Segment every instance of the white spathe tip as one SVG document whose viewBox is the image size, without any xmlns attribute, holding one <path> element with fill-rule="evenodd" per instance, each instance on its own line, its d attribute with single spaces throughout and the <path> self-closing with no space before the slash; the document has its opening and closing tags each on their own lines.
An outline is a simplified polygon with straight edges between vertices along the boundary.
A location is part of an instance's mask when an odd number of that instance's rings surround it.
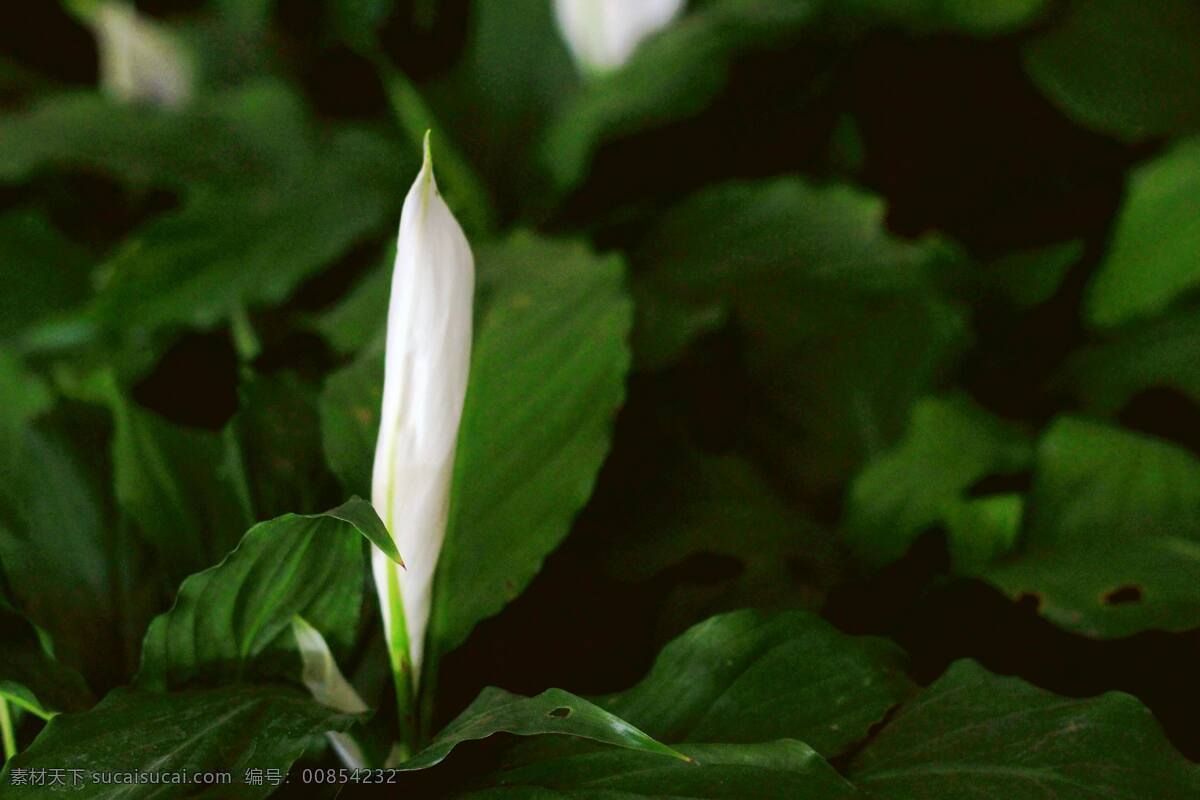
<svg viewBox="0 0 1200 800">
<path fill-rule="evenodd" d="M 467 386 L 471 351 L 474 259 L 465 235 L 437 189 L 427 133 L 424 163 L 405 200 L 400 221 L 387 324 L 384 390 L 372 481 L 372 502 L 406 561 L 403 570 L 380 551 L 373 552 L 373 569 L 389 644 L 399 631 L 405 630 L 415 689 L 423 660 L 425 634 L 430 613 L 434 573 L 446 531 L 450 488 L 458 432 Z M 403 608 L 403 630 L 393 616 L 388 591 L 389 581 L 398 582 Z"/>
<path fill-rule="evenodd" d="M 145 104 L 171 108 L 181 107 L 190 100 L 193 86 L 193 65 L 189 54 L 181 43 L 166 30 L 144 17 L 131 4 L 114 1 L 100 3 L 90 15 L 90 22 L 96 35 L 100 59 L 100 75 L 102 89 L 119 102 Z"/>
<path fill-rule="evenodd" d="M 603 72 L 613 70 L 624 64 L 643 40 L 670 24 L 683 9 L 684 0 L 554 0 L 555 14 L 562 33 L 575 59 L 586 72 Z"/>
</svg>

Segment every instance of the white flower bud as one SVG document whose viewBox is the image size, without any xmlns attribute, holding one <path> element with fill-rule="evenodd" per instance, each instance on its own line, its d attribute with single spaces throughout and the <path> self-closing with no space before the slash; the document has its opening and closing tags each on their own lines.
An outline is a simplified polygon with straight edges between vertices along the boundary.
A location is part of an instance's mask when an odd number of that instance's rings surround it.
<svg viewBox="0 0 1200 800">
<path fill-rule="evenodd" d="M 600 72 L 611 70 L 623 65 L 642 41 L 668 25 L 682 10 L 684 0 L 555 0 L 554 5 L 559 26 L 574 57 L 585 71 Z"/>
<path fill-rule="evenodd" d="M 103 2 L 89 16 L 97 38 L 100 60 L 101 87 L 118 101 L 128 103 L 137 102 L 172 108 L 182 107 L 191 97 L 193 74 L 191 60 L 186 50 L 169 32 L 139 14 L 133 6 L 123 2 Z"/>
<path fill-rule="evenodd" d="M 474 278 L 473 254 L 462 230 L 439 193 L 434 177 L 427 133 L 424 164 L 404 203 L 399 229 L 387 324 L 384 392 L 373 474 L 372 502 L 402 554 L 406 567 L 401 567 L 377 549 L 373 554 L 373 567 L 394 668 L 400 666 L 397 661 L 398 638 L 406 639 L 414 689 L 420 672 L 432 596 L 432 581 L 446 530 L 450 488 L 457 436 L 467 387 L 471 349 Z M 394 616 L 396 587 L 403 607 L 402 620 Z"/>
</svg>

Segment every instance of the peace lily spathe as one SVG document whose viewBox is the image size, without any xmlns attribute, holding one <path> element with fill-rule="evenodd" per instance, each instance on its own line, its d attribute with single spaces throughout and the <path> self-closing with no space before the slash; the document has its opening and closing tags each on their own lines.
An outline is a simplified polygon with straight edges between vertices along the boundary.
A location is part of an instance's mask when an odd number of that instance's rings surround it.
<svg viewBox="0 0 1200 800">
<path fill-rule="evenodd" d="M 191 98 L 193 71 L 190 57 L 183 45 L 166 30 L 141 15 L 131 4 L 114 1 L 82 6 L 96 35 L 99 54 L 101 87 L 119 102 L 137 102 L 173 108 L 181 107 Z"/>
<path fill-rule="evenodd" d="M 668 25 L 682 10 L 685 0 L 554 0 L 554 7 L 559 27 L 575 59 L 586 72 L 605 72 L 623 65 L 642 41 Z"/>
<path fill-rule="evenodd" d="M 474 282 L 474 257 L 462 230 L 439 193 L 433 173 L 427 133 L 424 164 L 404 202 L 399 229 L 387 324 L 384 391 L 372 482 L 372 502 L 405 560 L 402 568 L 376 548 L 372 564 L 399 694 L 415 692 L 423 659 L 425 634 L 430 613 L 433 576 L 446 531 L 450 486 L 458 431 L 467 387 L 471 347 Z"/>
</svg>

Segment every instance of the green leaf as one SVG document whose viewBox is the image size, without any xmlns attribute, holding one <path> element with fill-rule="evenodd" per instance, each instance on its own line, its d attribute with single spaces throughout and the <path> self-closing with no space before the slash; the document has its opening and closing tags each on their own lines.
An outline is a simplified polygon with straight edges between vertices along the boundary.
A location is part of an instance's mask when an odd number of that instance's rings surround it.
<svg viewBox="0 0 1200 800">
<path fill-rule="evenodd" d="M 679 748 L 694 764 L 626 750 L 606 750 L 570 754 L 500 771 L 482 780 L 478 789 L 456 796 L 473 800 L 552 800 L 558 798 L 650 798 L 669 800 L 704 797 L 713 800 L 797 800 L 848 800 L 863 797 L 805 743 L 785 740 L 755 745 L 688 744 Z"/>
<path fill-rule="evenodd" d="M 625 342 L 631 315 L 620 259 L 596 257 L 580 245 L 546 240 L 522 233 L 477 252 L 477 313 L 469 387 L 459 434 L 450 523 L 438 566 L 429 643 L 443 653 L 460 644 L 478 621 L 495 613 L 520 592 L 569 529 L 572 518 L 589 496 L 594 477 L 607 451 L 612 417 L 622 400 L 624 376 L 630 360 Z M 321 397 L 322 435 L 329 465 L 350 491 L 369 492 L 383 381 L 382 353 L 371 348 L 352 364 L 330 376 Z M 470 594 L 452 588 L 473 585 Z"/>
<path fill-rule="evenodd" d="M 368 503 L 356 498 L 322 515 L 287 515 L 254 526 L 247 532 L 238 548 L 219 564 L 184 580 L 173 608 L 153 621 L 145 639 L 138 686 L 158 689 L 180 687 L 192 681 L 225 683 L 248 674 L 273 675 L 297 673 L 295 660 L 280 653 L 293 648 L 292 619 L 300 615 L 340 649 L 347 647 L 354 634 L 360 609 L 365 569 L 360 534 L 378 546 L 391 541 Z"/>
<path fill-rule="evenodd" d="M 373 345 L 382 346 L 386 330 L 386 323 L 393 266 L 395 259 L 395 247 L 394 243 L 387 248 L 379 264 L 362 277 L 338 303 L 320 315 L 314 322 L 314 326 L 337 352 L 347 354 L 361 350 Z"/>
<path fill-rule="evenodd" d="M 768 616 L 750 610 L 715 616 L 688 631 L 662 649 L 647 677 L 625 692 L 597 699 L 597 704 L 663 742 L 751 743 L 793 738 L 807 742 L 824 757 L 836 756 L 867 735 L 868 729 L 911 692 L 900 649 L 885 640 L 848 637 L 814 615 L 799 611 Z"/>
<path fill-rule="evenodd" d="M 15 336 L 26 326 L 51 314 L 82 303 L 90 293 L 88 275 L 91 262 L 83 249 L 66 240 L 40 212 L 19 208 L 0 214 L 0 278 L 5 289 L 0 295 L 0 340 Z"/>
<path fill-rule="evenodd" d="M 856 477 L 850 489 L 844 525 L 848 542 L 860 559 L 876 568 L 902 557 L 917 536 L 926 529 L 965 512 L 967 489 L 989 475 L 1012 473 L 1027 468 L 1032 459 L 1032 446 L 1020 431 L 994 418 L 962 396 L 947 398 L 924 398 L 915 404 L 905 437 L 894 447 L 875 459 Z M 954 525 L 953 547 L 975 548 L 969 538 L 975 534 L 968 525 Z"/>
<path fill-rule="evenodd" d="M 989 264 L 985 274 L 984 282 L 1005 295 L 1019 309 L 1029 309 L 1048 301 L 1058 289 L 1072 267 L 1080 261 L 1084 252 L 1084 243 L 1080 240 L 1073 240 L 1032 250 L 1022 251 L 1007 255 Z"/>
<path fill-rule="evenodd" d="M 322 440 L 326 460 L 347 491 L 369 496 L 371 492 L 373 461 L 382 403 L 384 371 L 383 339 L 374 347 L 370 347 L 357 360 L 327 377 L 319 402 Z"/>
<path fill-rule="evenodd" d="M 375 46 L 377 31 L 384 21 L 394 5 L 393 0 L 330 0 L 327 4 L 328 12 L 328 22 L 335 35 L 358 51 L 368 50 Z"/>
<path fill-rule="evenodd" d="M 276 183 L 245 186 L 225 191 L 200 193 L 180 210 L 155 219 L 139 230 L 102 268 L 109 277 L 91 312 L 108 328 L 129 333 L 169 324 L 187 324 L 204 327 L 218 324 L 236 307 L 250 308 L 283 300 L 300 281 L 336 258 L 365 235 L 380 228 L 395 213 L 403 169 L 409 162 L 380 138 L 350 131 L 334 139 L 322 157 Z"/>
<path fill-rule="evenodd" d="M 118 104 L 95 92 L 65 92 L 51 95 L 23 113 L 0 116 L 0 182 L 21 182 L 45 167 L 89 167 L 99 169 L 127 182 L 179 186 L 197 184 L 226 186 L 271 175 L 290 167 L 309 144 L 298 97 L 278 83 L 253 82 L 178 112 L 133 105 Z"/>
<path fill-rule="evenodd" d="M 1138 141 L 1200 129 L 1200 51 L 1194 45 L 1200 37 L 1200 7 L 1189 0 L 1072 0 L 1053 25 L 1032 39 L 1024 49 L 1025 68 L 1036 85 L 1069 116 L 1079 123 L 1126 141 Z"/>
<path fill-rule="evenodd" d="M 662 305 L 678 304 L 691 313 L 710 315 L 724 310 L 746 338 L 747 363 L 757 387 L 766 395 L 768 415 L 759 421 L 761 446 L 789 468 L 790 476 L 813 491 L 831 489 L 863 459 L 882 450 L 902 433 L 912 403 L 936 384 L 967 340 L 965 314 L 942 295 L 939 284 L 953 253 L 937 240 L 904 241 L 889 234 L 884 223 L 885 206 L 880 199 L 850 186 L 816 187 L 792 177 L 766 181 L 718 185 L 697 193 L 667 214 L 635 251 L 635 262 L 643 267 L 638 296 L 654 295 Z M 639 353 L 649 345 L 660 363 L 665 355 L 645 317 L 639 317 L 634 346 Z M 688 339 L 675 331 L 667 331 L 676 345 Z"/>
<path fill-rule="evenodd" d="M 468 236 L 472 238 L 486 236 L 493 229 L 495 213 L 491 206 L 487 191 L 444 127 L 439 122 L 418 89 L 404 73 L 394 68 L 385 55 L 377 55 L 375 60 L 391 104 L 394 115 L 412 150 L 417 151 L 424 149 L 427 134 L 433 141 L 437 157 L 437 172 L 446 201 Z"/>
<path fill-rule="evenodd" d="M 48 718 L 55 712 L 81 710 L 93 704 L 91 693 L 79 673 L 56 660 L 44 647 L 34 627 L 0 603 L 0 650 L 4 655 L 0 668 L 0 697 L 42 718 Z"/>
<path fill-rule="evenodd" d="M 508 0 L 504 3 L 470 3 L 466 44 L 453 74 L 444 82 L 423 88 L 438 118 L 456 135 L 465 154 L 497 196 L 500 208 L 519 209 L 535 197 L 535 170 L 530 168 L 528 152 L 551 113 L 578 83 L 578 76 L 554 21 L 552 5 L 544 0 Z"/>
<path fill-rule="evenodd" d="M 316 391 L 293 374 L 280 373 L 269 376 L 251 374 L 244 378 L 240 388 L 240 404 L 227 435 L 235 437 L 249 484 L 251 503 L 257 519 L 271 518 L 290 511 L 311 512 L 321 508 L 321 499 L 334 482 L 325 465 L 320 436 L 320 422 Z"/>
<path fill-rule="evenodd" d="M 1142 391 L 1156 387 L 1176 390 L 1200 405 L 1200 361 L 1195 356 L 1200 350 L 1200 309 L 1184 307 L 1176 314 L 1144 324 L 1121 329 L 1117 337 L 1080 351 L 1068 366 L 1066 378 L 1089 410 L 1102 414 L 1114 414 Z"/>
<path fill-rule="evenodd" d="M 1028 525 L 1019 555 L 988 570 L 984 576 L 1012 596 L 1031 595 L 1039 601 L 1041 612 L 1060 626 L 1091 636 L 1119 637 L 1154 628 L 1184 630 L 1200 626 L 1200 461 L 1183 449 L 1149 437 L 1087 421 L 1065 418 L 1052 425 L 1038 446 Z"/>
<path fill-rule="evenodd" d="M 34 423 L 31 418 L 52 402 L 43 385 L 16 370 L 16 362 L 0 356 L 0 392 L 18 399 L 0 404 L 0 560 L 14 607 L 50 636 L 60 659 L 100 683 L 119 679 L 128 657 L 125 622 L 136 628 L 141 614 L 136 610 L 138 551 L 132 547 L 121 527 L 113 523 L 90 464 L 82 456 L 104 449 L 99 444 L 87 451 L 72 446 L 57 420 Z"/>
<path fill-rule="evenodd" d="M 16 784 L 20 770 L 62 770 L 68 794 L 77 775 L 80 789 L 90 798 L 208 797 L 239 798 L 264 797 L 276 788 L 269 783 L 254 785 L 246 784 L 246 770 L 280 770 L 284 775 L 312 738 L 325 731 L 346 728 L 354 719 L 325 709 L 295 690 L 281 687 L 241 685 L 227 688 L 164 693 L 119 688 L 88 713 L 58 715 L 30 747 L 8 763 L 0 782 Z M 221 783 L 213 785 L 101 784 L 95 776 L 134 772 L 160 774 L 217 773 Z M 22 786 L 17 792 L 23 797 L 61 797 L 65 788 L 49 785 L 49 779 L 41 786 Z"/>
<path fill-rule="evenodd" d="M 540 568 L 543 560 L 565 537 L 576 514 L 590 496 L 597 473 L 609 449 L 613 419 L 624 398 L 624 380 L 631 360 L 626 342 L 633 312 L 624 285 L 624 264 L 618 256 L 597 257 L 582 245 L 548 240 L 521 233 L 478 253 L 477 291 L 484 299 L 474 334 L 472 364 L 458 442 L 447 534 L 436 572 L 426 652 L 445 653 L 460 644 L 479 621 L 498 612 L 527 585 Z"/>
<path fill-rule="evenodd" d="M 54 398 L 45 382 L 25 367 L 21 360 L 6 350 L 0 349 L 0 431 L 10 433 L 46 412 L 54 405 Z"/>
<path fill-rule="evenodd" d="M 668 28 L 643 43 L 623 68 L 588 82 L 582 90 L 562 105 L 547 129 L 540 148 L 541 161 L 550 176 L 554 192 L 564 193 L 584 179 L 593 154 L 602 142 L 700 113 L 725 86 L 733 58 L 740 52 L 777 46 L 804 29 L 814 16 L 818 5 L 807 0 L 715 0 L 680 18 Z"/>
<path fill-rule="evenodd" d="M 1017 679 L 995 677 L 970 661 L 955 662 L 946 674 L 901 710 L 850 764 L 849 776 L 860 788 L 891 800 L 971 800 L 985 796 L 1010 800 L 1091 800 L 1098 797 L 1178 800 L 1195 797 L 1200 788 L 1200 774 L 1165 739 L 1151 712 L 1131 696 L 1113 692 L 1091 700 L 1069 700 L 1037 689 Z"/>
<path fill-rule="evenodd" d="M 171 587 L 188 575 L 217 563 L 235 547 L 243 531 L 254 522 L 246 478 L 237 448 L 231 437 L 200 430 L 180 427 L 137 407 L 108 380 L 108 399 L 114 415 L 113 463 L 118 504 L 134 523 L 139 534 L 155 549 L 166 568 Z"/>
<path fill-rule="evenodd" d="M 429 768 L 443 761 L 459 743 L 483 739 L 498 733 L 532 736 L 543 734 L 561 734 L 637 751 L 688 761 L 687 757 L 655 740 L 623 720 L 588 701 L 559 689 L 549 689 L 533 698 L 516 695 L 495 687 L 487 687 L 466 710 L 445 727 L 426 748 L 400 766 L 401 770 L 417 770 Z"/>
<path fill-rule="evenodd" d="M 858 15 L 873 26 L 883 23 L 898 24 L 917 33 L 953 31 L 985 36 L 1009 33 L 1024 26 L 1036 18 L 1046 6 L 1046 0 L 838 0 L 832 10 L 839 15 Z"/>
<path fill-rule="evenodd" d="M 1127 196 L 1119 214 L 1109 251 L 1090 287 L 1087 302 L 1088 319 L 1096 326 L 1111 326 L 1161 312 L 1186 291 L 1200 287 L 1200 138 L 1186 141 L 1135 171 L 1131 177 Z M 1200 11 L 1198 7 L 1197 20 L 1200 25 Z"/>
<path fill-rule="evenodd" d="M 730 578 L 677 585 L 663 601 L 658 631 L 673 635 L 714 614 L 741 608 L 773 609 L 820 608 L 826 590 L 842 577 L 843 557 L 832 531 L 825 530 L 801 511 L 788 505 L 769 486 L 763 473 L 751 461 L 735 455 L 711 456 L 683 446 L 682 451 L 616 479 L 620 484 L 608 487 L 608 498 L 619 498 L 606 522 L 605 569 L 615 581 L 646 581 L 700 554 L 736 559 L 740 567 Z M 653 453 L 671 449 L 671 441 L 644 442 L 643 447 Z"/>
<path fill-rule="evenodd" d="M 977 575 L 1015 549 L 1024 519 L 1025 499 L 1022 494 L 1006 493 L 967 500 L 950 507 L 944 520 L 951 563 L 955 572 L 967 575 Z"/>
</svg>

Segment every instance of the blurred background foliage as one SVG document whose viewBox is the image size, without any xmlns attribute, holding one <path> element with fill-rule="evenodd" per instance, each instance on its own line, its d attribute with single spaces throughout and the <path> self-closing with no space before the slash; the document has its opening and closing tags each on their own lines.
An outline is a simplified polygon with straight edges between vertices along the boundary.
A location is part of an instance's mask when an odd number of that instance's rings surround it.
<svg viewBox="0 0 1200 800">
<path fill-rule="evenodd" d="M 845 632 L 890 635 L 908 651 L 916 680 L 927 683 L 964 655 L 1067 696 L 1123 688 L 1149 704 L 1185 755 L 1200 751 L 1200 190 L 1200 7 L 1190 0 L 701 0 L 615 73 L 582 79 L 555 29 L 549 0 L 143 0 L 136 7 L 180 40 L 195 64 L 192 96 L 174 108 L 117 102 L 98 90 L 97 43 L 72 4 L 8 3 L 0 13 L 0 427 L 5 461 L 0 511 L 5 604 L 51 635 L 57 657 L 83 674 L 52 682 L 62 708 L 82 707 L 135 672 L 142 633 L 185 577 L 221 559 L 251 523 L 289 511 L 316 512 L 367 491 L 391 240 L 425 129 L 432 128 L 439 183 L 479 254 L 482 296 L 476 344 L 495 354 L 463 421 L 482 438 L 459 456 L 464 522 L 508 502 L 507 541 L 537 540 L 508 579 L 450 555 L 458 584 L 494 586 L 432 626 L 446 635 L 438 717 L 454 716 L 486 683 L 531 693 L 553 684 L 588 693 L 628 687 L 666 640 L 714 613 L 742 607 L 815 609 Z M 538 466 L 563 478 L 524 497 L 488 471 L 533 474 Z M 379 637 L 363 636 L 349 662 L 379 672 Z M 504 314 L 532 304 L 545 313 L 512 327 Z M 11 635 L 37 649 L 30 628 L 14 621 Z M 581 505 L 569 537 L 533 578 Z M 543 502 L 554 522 L 526 531 Z"/>
</svg>

